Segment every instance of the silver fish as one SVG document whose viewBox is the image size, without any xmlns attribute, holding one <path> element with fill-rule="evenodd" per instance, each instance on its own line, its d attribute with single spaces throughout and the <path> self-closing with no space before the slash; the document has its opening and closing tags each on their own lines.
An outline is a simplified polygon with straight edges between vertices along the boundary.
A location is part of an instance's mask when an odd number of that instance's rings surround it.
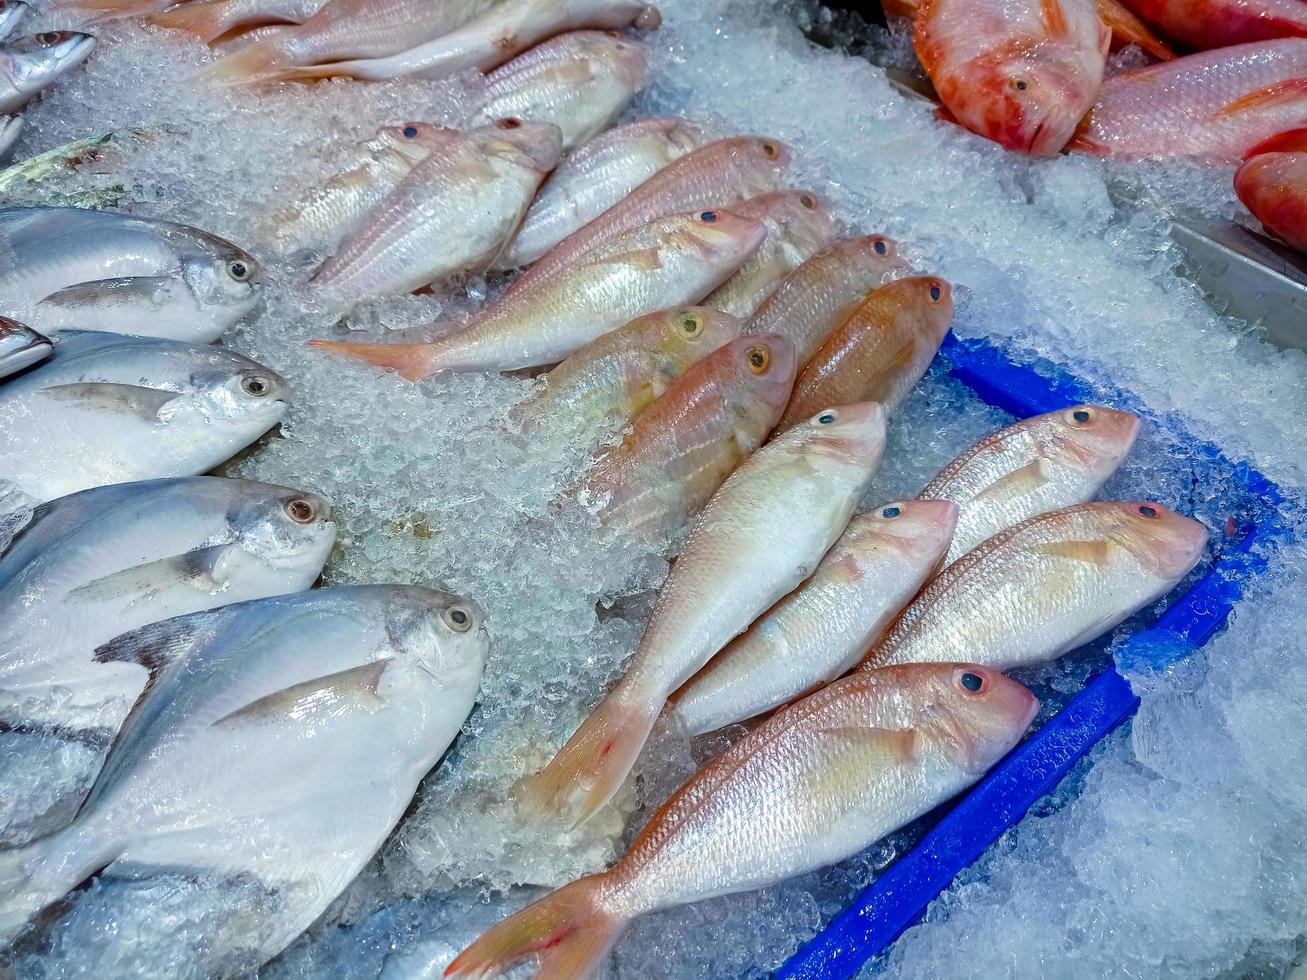
<svg viewBox="0 0 1307 980">
<path fill-rule="evenodd" d="M 26 15 L 31 6 L 23 0 L 0 0 L 0 41 L 7 39 L 13 34 L 18 24 Z"/>
<path fill-rule="evenodd" d="M 0 378 L 6 377 L 42 360 L 51 353 L 53 346 L 50 340 L 23 324 L 9 318 L 0 316 Z"/>
<path fill-rule="evenodd" d="M 23 118 L 16 116 L 0 116 L 0 159 L 4 158 L 16 142 L 21 133 L 23 126 Z"/>
<path fill-rule="evenodd" d="M 0 253 L 7 257 L 0 269 L 0 313 L 16 317 L 37 330 L 82 329 L 208 342 L 254 310 L 262 295 L 262 277 L 259 265 L 245 250 L 215 235 L 172 222 L 81 208 L 0 208 Z"/>
<path fill-rule="evenodd" d="M 9 113 L 21 108 L 41 91 L 87 59 L 96 46 L 96 38 L 86 34 L 64 31 L 47 31 L 38 34 L 9 40 L 0 47 L 0 113 Z"/>
<path fill-rule="evenodd" d="M 474 603 L 445 593 L 409 586 L 354 586 L 272 598 L 168 620 L 116 638 L 96 651 L 100 661 L 152 665 L 153 682 L 126 722 L 78 818 L 63 831 L 0 858 L 0 941 L 12 936 L 39 910 L 106 865 L 108 877 L 134 877 L 176 868 L 199 878 L 249 876 L 280 897 L 272 921 L 260 929 L 257 955 L 270 959 L 319 916 L 364 866 L 404 814 L 417 787 L 458 733 L 477 696 L 488 648 L 481 611 Z"/>
<path fill-rule="evenodd" d="M 41 501 L 100 485 L 202 473 L 231 457 L 280 421 L 288 408 L 291 386 L 275 372 L 231 350 L 173 341 L 94 333 L 64 333 L 50 361 L 0 387 L 0 478 L 9 480 Z"/>
</svg>

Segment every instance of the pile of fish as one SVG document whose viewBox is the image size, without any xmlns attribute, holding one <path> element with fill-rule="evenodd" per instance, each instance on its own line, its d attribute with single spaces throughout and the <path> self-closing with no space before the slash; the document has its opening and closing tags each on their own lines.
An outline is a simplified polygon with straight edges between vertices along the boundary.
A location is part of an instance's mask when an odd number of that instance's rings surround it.
<svg viewBox="0 0 1307 980">
<path fill-rule="evenodd" d="M 789 186 L 794 150 L 768 135 L 723 135 L 672 117 L 615 123 L 648 77 L 646 47 L 623 29 L 656 30 L 658 12 L 627 0 L 508 0 L 415 6 L 401 1 L 192 0 L 166 11 L 141 0 L 77 0 L 63 5 L 102 17 L 139 14 L 231 47 L 205 74 L 207 84 L 484 71 L 486 88 L 464 131 L 412 120 L 384 126 L 313 192 L 269 217 L 272 239 L 318 259 L 303 288 L 343 316 L 375 300 L 501 272 L 508 285 L 466 322 L 438 321 L 406 344 L 319 339 L 309 357 L 347 356 L 415 381 L 447 373 L 542 370 L 511 418 L 520 431 L 562 433 L 583 446 L 588 463 L 559 500 L 674 560 L 625 673 L 544 768 L 505 790 L 521 818 L 568 830 L 608 807 L 659 729 L 694 736 L 746 721 L 751 728 L 674 793 L 610 870 L 572 882 L 489 930 L 448 967 L 470 977 L 535 954 L 542 976 L 589 977 L 638 915 L 772 883 L 846 858 L 963 791 L 1020 741 L 1039 710 L 1035 695 L 1002 672 L 1058 659 L 1169 593 L 1204 557 L 1207 529 L 1153 501 L 1093 501 L 1132 449 L 1141 419 L 1106 405 L 1077 405 L 1015 423 L 980 440 L 909 498 L 858 511 L 886 449 L 887 422 L 928 370 L 953 321 L 950 283 L 911 266 L 887 236 L 853 232 L 813 190 Z M 488 650 L 483 611 L 470 599 L 407 584 L 312 588 L 336 544 L 330 503 L 315 493 L 207 474 L 278 426 L 294 396 L 290 380 L 214 341 L 257 318 L 267 286 L 260 262 L 238 246 L 194 227 L 111 211 L 18 206 L 0 210 L 0 532 L 0 734 L 76 760 L 39 798 L 0 800 L 0 942 L 37 943 L 59 901 L 85 880 L 139 880 L 180 870 L 204 888 L 243 883 L 265 903 L 216 925 L 195 953 L 198 973 L 223 974 L 273 958 L 335 900 L 392 831 L 474 707 Z M 1102 62 L 1110 39 L 1095 8 L 1044 2 L 1068 79 Z M 1099 91 L 1094 85 L 1029 129 L 1023 117 L 994 124 L 1028 150 L 1056 151 Z M 953 24 L 948 0 L 925 0 L 918 39 Z M 1044 98 L 1038 57 L 1030 59 L 1031 99 Z M 972 18 L 969 43 L 979 51 L 994 38 Z M 959 62 L 944 40 L 931 63 Z"/>
</svg>

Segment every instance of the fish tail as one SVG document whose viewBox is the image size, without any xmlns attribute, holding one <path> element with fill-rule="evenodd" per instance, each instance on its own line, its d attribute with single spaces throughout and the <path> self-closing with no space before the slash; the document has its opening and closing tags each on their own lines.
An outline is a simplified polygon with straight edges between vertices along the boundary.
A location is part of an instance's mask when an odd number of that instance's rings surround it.
<svg viewBox="0 0 1307 980">
<path fill-rule="evenodd" d="M 315 339 L 308 342 L 310 346 L 350 356 L 381 368 L 395 371 L 408 380 L 419 381 L 433 373 L 438 369 L 435 363 L 435 344 L 385 344 L 341 342 Z"/>
<path fill-rule="evenodd" d="M 597 900 L 598 886 L 604 874 L 587 876 L 564 886 L 494 926 L 454 959 L 445 970 L 445 977 L 477 977 L 532 953 L 538 956 L 537 980 L 582 980 L 593 976 L 626 927 L 628 920 L 611 916 L 601 909 Z"/>
<path fill-rule="evenodd" d="M 218 2 L 197 2 L 192 1 L 147 18 L 149 22 L 160 27 L 188 32 L 195 35 L 208 44 L 229 30 L 229 21 L 225 4 Z"/>
<path fill-rule="evenodd" d="M 284 63 L 291 59 L 286 37 L 274 36 L 260 40 L 213 62 L 196 76 L 203 81 L 217 85 L 237 85 L 276 79 L 288 66 Z"/>
<path fill-rule="evenodd" d="M 523 784 L 522 801 L 542 814 L 553 813 L 570 817 L 575 827 L 593 817 L 616 793 L 633 767 L 652 730 L 662 705 L 661 700 L 651 708 L 648 701 L 629 698 L 620 685 L 602 701 L 545 768 Z"/>
</svg>

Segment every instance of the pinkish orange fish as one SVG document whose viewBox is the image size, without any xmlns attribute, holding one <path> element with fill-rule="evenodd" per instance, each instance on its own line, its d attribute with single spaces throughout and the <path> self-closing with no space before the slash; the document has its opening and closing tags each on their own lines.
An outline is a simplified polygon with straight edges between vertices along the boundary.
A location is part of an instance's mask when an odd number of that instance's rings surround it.
<svg viewBox="0 0 1307 980">
<path fill-rule="evenodd" d="M 1125 0 L 1127 6 L 1169 38 L 1187 48 L 1201 50 L 1285 37 L 1307 37 L 1307 4 L 1300 0 Z"/>
<path fill-rule="evenodd" d="M 1240 167 L 1234 178 L 1234 187 L 1240 199 L 1266 229 L 1300 252 L 1307 254 L 1307 152 L 1270 152 L 1253 156 Z"/>
</svg>

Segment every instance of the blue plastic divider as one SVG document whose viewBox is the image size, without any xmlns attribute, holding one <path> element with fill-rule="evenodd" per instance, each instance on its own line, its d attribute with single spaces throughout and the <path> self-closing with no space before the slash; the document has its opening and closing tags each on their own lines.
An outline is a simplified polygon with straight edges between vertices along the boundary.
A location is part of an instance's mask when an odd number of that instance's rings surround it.
<svg viewBox="0 0 1307 980">
<path fill-rule="evenodd" d="M 1096 743 L 1129 717 L 1140 703 L 1125 680 L 1114 668 L 1096 674 L 1068 704 L 1008 756 L 954 806 L 929 832 L 774 974 L 778 978 L 811 980 L 852 977 L 870 958 L 880 955 L 924 913 L 928 905 L 1038 800 L 1049 792 Z M 1253 504 L 1254 513 L 1203 576 L 1149 628 L 1131 635 L 1115 654 L 1128 659 L 1132 650 L 1153 663 L 1177 658 L 1198 649 L 1219 630 L 1253 578 L 1267 567 L 1267 550 L 1288 533 L 1281 511 L 1286 501 L 1277 486 L 1247 464 L 1232 462 L 1215 444 L 1199 443 L 1196 451 L 1230 473 L 1230 484 Z M 1091 400 L 1103 400 L 1104 394 L 1047 364 L 1047 373 L 1014 361 L 999 348 L 983 340 L 960 340 L 950 334 L 940 351 L 952 374 L 988 403 L 1020 418 Z M 1141 408 L 1138 399 L 1122 391 L 1108 403 Z"/>
</svg>

